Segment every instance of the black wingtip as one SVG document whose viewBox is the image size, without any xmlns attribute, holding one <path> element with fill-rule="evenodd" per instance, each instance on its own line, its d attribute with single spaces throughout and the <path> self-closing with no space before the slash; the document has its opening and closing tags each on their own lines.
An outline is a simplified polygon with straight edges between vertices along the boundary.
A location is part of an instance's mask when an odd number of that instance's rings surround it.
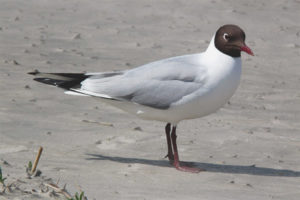
<svg viewBox="0 0 300 200">
<path fill-rule="evenodd" d="M 52 85 L 68 90 L 71 88 L 75 88 L 80 87 L 81 82 L 90 76 L 83 73 L 42 73 L 37 70 L 34 71 L 27 74 L 36 76 L 33 80 L 40 82 L 45 84 Z"/>
<path fill-rule="evenodd" d="M 50 85 L 57 86 L 59 87 L 59 85 L 64 83 L 63 81 L 57 80 L 46 78 L 35 78 L 32 80 L 34 80 L 38 82 Z"/>
</svg>

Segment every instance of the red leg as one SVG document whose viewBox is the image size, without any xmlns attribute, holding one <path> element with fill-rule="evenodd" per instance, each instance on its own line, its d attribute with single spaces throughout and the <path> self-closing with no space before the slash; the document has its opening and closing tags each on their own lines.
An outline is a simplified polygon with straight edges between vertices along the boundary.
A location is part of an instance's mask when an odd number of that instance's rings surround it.
<svg viewBox="0 0 300 200">
<path fill-rule="evenodd" d="M 195 168 L 186 166 L 183 166 L 180 164 L 178 152 L 176 140 L 177 139 L 176 132 L 176 126 L 173 126 L 171 134 L 171 139 L 173 147 L 174 153 L 174 162 L 173 164 L 177 170 L 188 172 L 195 173 L 199 173 L 201 171 L 205 171 L 199 168 Z"/>
<path fill-rule="evenodd" d="M 168 151 L 167 155 L 164 157 L 168 157 L 169 160 L 172 164 L 174 160 L 173 149 L 172 151 L 171 135 L 171 125 L 172 124 L 168 123 L 165 128 L 166 138 L 167 139 Z"/>
</svg>

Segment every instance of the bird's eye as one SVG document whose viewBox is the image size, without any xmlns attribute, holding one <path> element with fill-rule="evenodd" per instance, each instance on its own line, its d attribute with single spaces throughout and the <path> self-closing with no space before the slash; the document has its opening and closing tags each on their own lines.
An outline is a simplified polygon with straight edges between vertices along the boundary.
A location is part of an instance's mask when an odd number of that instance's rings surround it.
<svg viewBox="0 0 300 200">
<path fill-rule="evenodd" d="M 229 36 L 227 33 L 224 33 L 223 37 L 225 41 L 228 41 L 230 37 Z"/>
</svg>

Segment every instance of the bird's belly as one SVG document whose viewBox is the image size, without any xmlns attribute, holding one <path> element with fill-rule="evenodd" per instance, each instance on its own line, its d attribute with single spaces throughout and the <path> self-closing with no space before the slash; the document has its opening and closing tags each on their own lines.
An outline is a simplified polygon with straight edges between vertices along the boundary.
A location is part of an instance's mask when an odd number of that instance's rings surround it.
<svg viewBox="0 0 300 200">
<path fill-rule="evenodd" d="M 174 112 L 179 113 L 182 118 L 181 120 L 186 119 L 190 119 L 199 118 L 210 114 L 215 112 L 219 109 L 225 104 L 226 104 L 232 95 L 233 95 L 236 88 L 231 88 L 230 87 L 231 91 L 224 92 L 220 92 L 218 88 L 215 89 L 199 97 L 192 101 L 182 105 L 174 109 Z"/>
</svg>

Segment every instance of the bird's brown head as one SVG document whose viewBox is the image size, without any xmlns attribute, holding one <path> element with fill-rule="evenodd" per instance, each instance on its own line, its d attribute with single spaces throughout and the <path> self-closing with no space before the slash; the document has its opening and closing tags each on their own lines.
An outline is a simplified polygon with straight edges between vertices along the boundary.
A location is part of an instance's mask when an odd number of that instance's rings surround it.
<svg viewBox="0 0 300 200">
<path fill-rule="evenodd" d="M 216 48 L 225 54 L 234 57 L 240 57 L 241 55 L 241 51 L 243 51 L 253 56 L 254 55 L 252 51 L 245 43 L 245 39 L 246 37 L 244 31 L 239 27 L 235 25 L 224 25 L 217 30 L 215 37 L 215 44 Z"/>
</svg>

